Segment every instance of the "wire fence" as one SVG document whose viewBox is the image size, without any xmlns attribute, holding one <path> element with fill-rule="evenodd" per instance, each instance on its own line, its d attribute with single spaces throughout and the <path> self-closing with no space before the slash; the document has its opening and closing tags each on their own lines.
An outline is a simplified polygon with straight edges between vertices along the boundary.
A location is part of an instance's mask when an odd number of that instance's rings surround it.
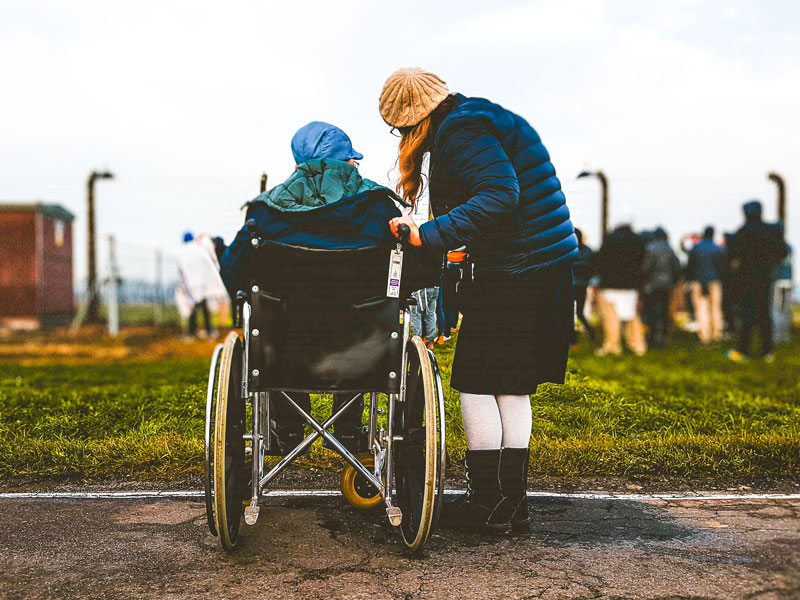
<svg viewBox="0 0 800 600">
<path fill-rule="evenodd" d="M 151 217 L 164 206 L 179 207 L 190 192 L 192 211 L 185 226 L 196 231 L 214 229 L 213 233 L 228 236 L 241 226 L 243 215 L 240 209 L 242 202 L 257 192 L 257 173 L 253 178 L 157 179 L 143 180 L 122 178 L 102 187 L 98 204 L 98 219 L 104 230 L 118 233 L 116 251 L 120 283 L 117 294 L 122 313 L 120 322 L 126 323 L 126 315 L 135 309 L 139 319 L 149 319 L 153 322 L 178 322 L 174 299 L 177 282 L 177 252 L 180 243 L 164 208 L 156 221 Z M 679 240 L 687 234 L 700 233 L 707 224 L 717 228 L 717 240 L 739 228 L 742 222 L 741 205 L 744 200 L 759 198 L 764 201 L 765 220 L 776 221 L 775 187 L 761 172 L 737 177 L 706 176 L 690 177 L 671 173 L 636 177 L 611 169 L 607 173 L 609 180 L 610 206 L 609 225 L 611 229 L 625 215 L 633 215 L 635 230 L 648 230 L 662 225 L 670 235 L 670 241 L 684 263 L 687 256 L 679 250 Z M 37 178 L 28 181 L 4 180 L 2 191 L 13 196 L 42 196 L 62 199 L 79 216 L 75 224 L 75 267 L 80 270 L 85 269 L 85 242 L 83 215 L 84 178 Z M 559 172 L 574 224 L 583 229 L 587 243 L 596 249 L 602 241 L 599 185 L 593 178 L 575 179 L 578 168 Z M 800 211 L 793 209 L 791 192 L 798 187 L 790 177 L 787 181 L 790 193 L 788 219 L 786 223 L 787 239 L 797 249 L 800 245 Z M 98 281 L 110 278 L 108 239 L 100 236 L 97 241 Z M 427 193 L 420 201 L 414 216 L 421 223 L 429 214 Z M 78 304 L 85 303 L 87 285 L 84 277 L 74 282 Z M 795 302 L 800 301 L 800 286 L 794 285 L 788 293 Z M 102 286 L 100 291 L 102 300 L 107 301 L 108 286 Z M 143 197 L 151 210 L 138 209 Z"/>
<path fill-rule="evenodd" d="M 178 266 L 176 256 L 155 246 L 126 240 L 113 240 L 115 269 L 112 269 L 111 241 L 107 238 L 98 242 L 98 292 L 104 318 L 114 295 L 110 286 L 114 280 L 112 273 L 116 272 L 116 302 L 119 306 L 119 320 L 122 325 L 156 325 L 175 326 L 181 322 L 174 301 L 175 293 L 178 283 Z M 86 277 L 76 281 L 75 294 L 76 304 L 82 306 L 88 298 L 88 282 Z"/>
</svg>

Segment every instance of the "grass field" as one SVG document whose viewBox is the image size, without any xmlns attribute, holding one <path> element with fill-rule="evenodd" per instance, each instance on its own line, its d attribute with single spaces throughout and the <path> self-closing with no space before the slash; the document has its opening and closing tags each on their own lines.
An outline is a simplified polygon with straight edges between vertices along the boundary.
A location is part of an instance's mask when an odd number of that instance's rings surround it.
<svg viewBox="0 0 800 600">
<path fill-rule="evenodd" d="M 776 363 L 727 363 L 720 349 L 701 349 L 688 336 L 676 340 L 669 349 L 654 351 L 644 357 L 596 358 L 588 346 L 580 348 L 570 359 L 567 385 L 543 385 L 532 400 L 534 415 L 531 469 L 533 475 L 618 477 L 642 479 L 672 477 L 740 482 L 800 478 L 800 338 L 779 351 Z M 87 340 L 73 342 L 85 351 L 76 358 L 56 343 L 44 356 L 13 349 L 0 354 L 0 479 L 41 478 L 184 480 L 202 473 L 202 440 L 205 385 L 210 344 L 182 344 L 134 335 L 90 352 Z M 466 448 L 456 394 L 447 387 L 454 344 L 437 347 L 437 355 L 446 386 L 450 458 L 458 459 Z M 310 456 L 301 459 L 306 468 L 321 468 L 339 462 L 317 443 Z M 331 401 L 319 398 L 314 411 L 321 415 Z"/>
</svg>

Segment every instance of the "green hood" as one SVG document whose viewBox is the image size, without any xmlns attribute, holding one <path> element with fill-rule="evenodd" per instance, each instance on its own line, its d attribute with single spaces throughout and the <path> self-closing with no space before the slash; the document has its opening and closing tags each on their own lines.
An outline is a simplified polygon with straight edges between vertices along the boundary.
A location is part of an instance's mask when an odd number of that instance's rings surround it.
<svg viewBox="0 0 800 600">
<path fill-rule="evenodd" d="M 356 167 L 345 162 L 325 159 L 314 159 L 298 166 L 292 175 L 283 183 L 267 191 L 255 198 L 252 202 L 263 202 L 272 208 L 284 212 L 299 212 L 311 210 L 357 195 L 377 189 L 387 189 L 372 181 L 361 177 Z"/>
</svg>

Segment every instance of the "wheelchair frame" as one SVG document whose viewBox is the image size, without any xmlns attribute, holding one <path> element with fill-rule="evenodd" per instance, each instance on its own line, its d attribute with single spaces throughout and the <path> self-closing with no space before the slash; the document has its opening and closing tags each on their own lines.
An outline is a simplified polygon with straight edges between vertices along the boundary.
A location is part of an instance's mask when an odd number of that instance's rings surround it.
<svg viewBox="0 0 800 600">
<path fill-rule="evenodd" d="M 427 349 L 419 336 L 410 336 L 410 316 L 407 304 L 398 316 L 402 324 L 402 353 L 398 371 L 390 371 L 389 380 L 399 379 L 399 393 L 387 393 L 387 428 L 378 428 L 380 391 L 369 392 L 368 443 L 372 461 L 371 469 L 345 447 L 328 430 L 364 392 L 355 393 L 321 424 L 301 407 L 287 392 L 333 393 L 343 390 L 305 390 L 269 388 L 265 391 L 249 390 L 249 376 L 259 376 L 258 370 L 250 367 L 250 347 L 259 332 L 251 329 L 251 303 L 242 297 L 243 345 L 236 331 L 230 332 L 224 343 L 217 346 L 213 353 L 209 372 L 204 442 L 205 450 L 205 494 L 208 525 L 212 534 L 219 536 L 221 544 L 227 552 L 237 544 L 241 506 L 246 502 L 243 513 L 245 524 L 254 525 L 260 516 L 264 491 L 289 465 L 319 438 L 325 439 L 328 447 L 339 454 L 353 472 L 347 482 L 359 477 L 361 483 L 373 487 L 383 501 L 389 522 L 400 527 L 405 544 L 412 551 L 422 548 L 438 518 L 443 497 L 446 459 L 444 397 L 441 379 L 433 352 Z M 314 430 L 267 472 L 264 465 L 265 453 L 271 449 L 273 441 L 270 413 L 270 398 L 274 394 L 286 402 Z M 400 465 L 401 477 L 396 462 L 396 444 L 406 444 L 409 454 L 414 446 L 397 429 L 409 428 L 409 368 L 414 378 L 411 396 L 413 401 L 421 386 L 424 418 L 424 481 L 416 481 L 415 475 L 407 476 L 416 466 Z M 240 489 L 238 479 L 246 474 L 234 474 L 235 483 L 231 483 L 228 468 L 239 456 L 229 457 L 228 443 L 232 444 L 238 453 L 238 430 L 234 429 L 233 439 L 229 441 L 229 422 L 230 400 L 243 402 L 243 412 L 238 414 L 244 429 L 241 438 L 245 457 L 250 457 L 248 490 Z M 356 508 L 369 508 L 374 502 L 353 503 L 354 492 L 344 495 Z M 414 512 L 412 494 L 418 495 L 419 514 L 404 514 L 401 504 L 406 507 L 406 513 Z M 241 352 L 241 373 L 236 373 L 235 365 Z M 231 493 L 234 503 L 241 493 L 240 506 L 231 506 Z M 250 293 L 259 293 L 258 286 L 253 286 Z M 392 331 L 391 338 L 397 340 L 398 332 Z M 397 244 L 396 252 L 402 252 L 402 244 Z M 252 416 L 248 428 L 248 407 Z"/>
</svg>

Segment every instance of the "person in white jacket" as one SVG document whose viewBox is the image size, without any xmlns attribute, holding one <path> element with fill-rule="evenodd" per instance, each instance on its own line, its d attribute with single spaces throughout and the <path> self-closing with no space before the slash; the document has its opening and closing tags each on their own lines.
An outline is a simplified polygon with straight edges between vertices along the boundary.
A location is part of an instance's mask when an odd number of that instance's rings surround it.
<svg viewBox="0 0 800 600">
<path fill-rule="evenodd" d="M 204 243 L 203 234 L 197 239 L 188 231 L 184 236 L 184 242 L 178 252 L 177 258 L 179 279 L 175 294 L 177 308 L 182 319 L 188 319 L 188 334 L 194 337 L 197 333 L 198 311 L 203 315 L 206 335 L 212 335 L 212 326 L 209 311 L 216 311 L 227 302 L 228 294 L 220 276 L 219 265 L 213 249 L 213 243 Z"/>
</svg>

